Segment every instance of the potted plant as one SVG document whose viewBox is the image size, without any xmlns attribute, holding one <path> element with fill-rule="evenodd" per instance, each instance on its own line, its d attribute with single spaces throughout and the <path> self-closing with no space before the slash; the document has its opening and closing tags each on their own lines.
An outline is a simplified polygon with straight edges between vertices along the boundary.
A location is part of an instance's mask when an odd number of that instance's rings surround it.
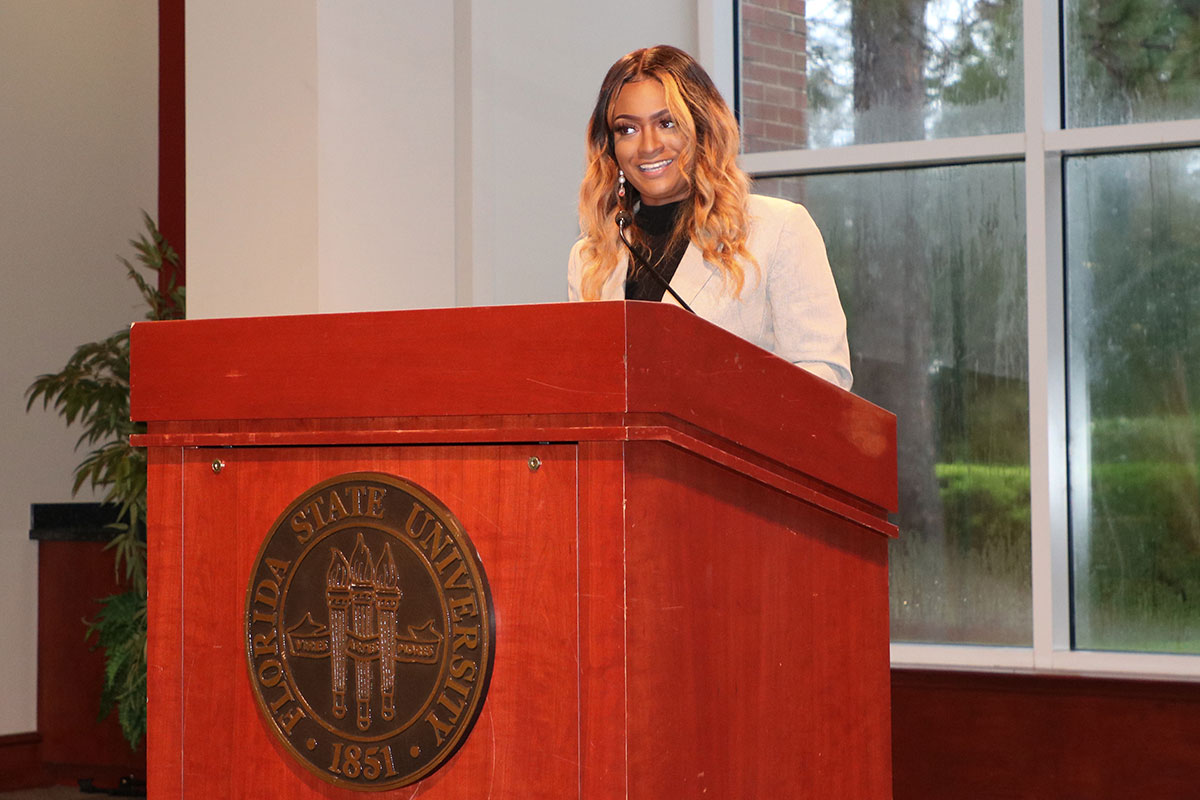
<svg viewBox="0 0 1200 800">
<path fill-rule="evenodd" d="M 110 542 L 123 591 L 99 600 L 101 608 L 95 619 L 87 622 L 86 637 L 104 651 L 105 672 L 101 698 L 101 719 L 116 708 L 121 728 L 131 747 L 136 748 L 146 733 L 146 582 L 145 519 L 147 475 L 146 453 L 130 445 L 129 436 L 144 430 L 144 425 L 130 421 L 129 400 L 130 351 L 128 326 L 105 339 L 79 346 L 60 372 L 40 375 L 27 390 L 27 412 L 40 398 L 43 408 L 53 407 L 68 425 L 78 424 L 83 430 L 75 446 L 91 449 L 74 471 L 73 493 L 86 485 L 104 492 L 103 501 L 119 509 Z M 147 320 L 182 319 L 185 308 L 184 288 L 171 282 L 163 292 L 157 277 L 165 265 L 178 266 L 178 258 L 149 215 L 144 213 L 145 232 L 129 242 L 136 252 L 136 264 L 118 256 L 148 306 Z"/>
</svg>

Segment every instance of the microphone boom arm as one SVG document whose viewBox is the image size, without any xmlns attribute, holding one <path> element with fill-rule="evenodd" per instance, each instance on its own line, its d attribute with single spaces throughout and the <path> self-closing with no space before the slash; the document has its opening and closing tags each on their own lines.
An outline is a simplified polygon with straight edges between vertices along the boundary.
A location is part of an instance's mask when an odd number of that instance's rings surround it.
<svg viewBox="0 0 1200 800">
<path fill-rule="evenodd" d="M 695 315 L 694 310 L 683 300 L 664 277 L 637 253 L 625 235 L 625 228 L 631 218 L 629 212 L 623 210 L 617 213 L 616 219 L 620 239 L 628 250 L 633 259 L 658 281 L 683 309 Z"/>
</svg>

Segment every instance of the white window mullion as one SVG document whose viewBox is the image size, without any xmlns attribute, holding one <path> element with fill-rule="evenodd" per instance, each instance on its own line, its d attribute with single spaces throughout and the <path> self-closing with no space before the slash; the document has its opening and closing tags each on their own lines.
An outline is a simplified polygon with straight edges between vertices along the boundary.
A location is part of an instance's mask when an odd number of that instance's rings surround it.
<svg viewBox="0 0 1200 800">
<path fill-rule="evenodd" d="M 1032 649 L 1021 647 L 1005 647 L 971 646 L 948 644 L 893 643 L 889 646 L 892 667 L 924 669 L 928 668 L 954 670 L 1029 671 L 1034 668 L 1034 658 Z"/>
<path fill-rule="evenodd" d="M 1069 563 L 1067 545 L 1064 307 L 1062 270 L 1061 173 L 1057 156 L 1045 151 L 1046 132 L 1059 128 L 1058 3 L 1041 0 L 1024 0 L 1025 143 L 1028 307 L 1031 517 L 1031 569 L 1034 659 L 1036 667 L 1051 667 L 1055 650 L 1070 647 Z"/>
<path fill-rule="evenodd" d="M 1194 655 L 1172 654 L 1158 654 L 1134 652 L 1060 651 L 1055 654 L 1053 667 L 1056 673 L 1082 675 L 1145 679 L 1161 679 L 1194 681 L 1200 679 L 1200 657 Z"/>
<path fill-rule="evenodd" d="M 914 168 L 923 166 L 952 165 L 985 161 L 1016 160 L 1024 157 L 1026 149 L 1025 137 L 1019 133 L 1013 133 L 846 146 L 811 150 L 802 149 L 741 154 L 740 161 L 742 168 L 755 177 L 798 174 L 813 174 L 895 168 Z"/>
<path fill-rule="evenodd" d="M 1159 122 L 1152 122 L 1062 130 L 1047 130 L 1046 141 L 1049 149 L 1072 154 L 1085 154 L 1200 145 L 1200 120 L 1193 119 Z"/>
<path fill-rule="evenodd" d="M 1084 651 L 1056 651 L 1052 665 L 1037 664 L 1034 652 L 1027 648 L 903 643 L 891 643 L 891 664 L 895 668 L 1026 673 L 1053 673 L 1061 675 L 1190 681 L 1200 680 L 1200 657 L 1187 655 Z"/>
</svg>

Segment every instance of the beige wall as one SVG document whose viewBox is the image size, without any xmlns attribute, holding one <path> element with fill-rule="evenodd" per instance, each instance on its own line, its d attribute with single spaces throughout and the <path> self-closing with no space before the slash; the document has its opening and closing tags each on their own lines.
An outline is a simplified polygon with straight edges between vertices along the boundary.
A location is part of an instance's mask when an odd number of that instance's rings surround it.
<svg viewBox="0 0 1200 800">
<path fill-rule="evenodd" d="M 584 125 L 605 70 L 617 57 L 635 47 L 665 42 L 696 50 L 696 0 L 651 3 L 615 0 L 598 13 L 595 5 L 542 0 L 428 3 L 423 0 L 274 0 L 248 5 L 234 0 L 212 0 L 187 5 L 189 314 L 198 317 L 515 303 L 565 300 L 565 259 L 577 232 L 575 202 L 582 166 Z"/>
<path fill-rule="evenodd" d="M 317 3 L 313 0 L 265 0 L 249 3 L 238 0 L 210 0 L 185 5 L 186 56 L 188 309 L 191 316 L 242 316 L 315 310 L 317 302 Z"/>
<path fill-rule="evenodd" d="M 70 500 L 71 470 L 83 455 L 72 450 L 77 435 L 51 413 L 25 412 L 23 392 L 36 375 L 61 368 L 76 345 L 108 336 L 141 314 L 135 288 L 126 281 L 116 254 L 130 255 L 125 242 L 141 230 L 141 208 L 155 214 L 157 154 L 157 3 L 153 0 L 58 0 L 54 3 L 0 0 L 0 241 L 0 479 L 0 727 L 0 735 L 32 731 L 36 728 L 36 544 L 28 540 L 30 503 Z"/>
</svg>

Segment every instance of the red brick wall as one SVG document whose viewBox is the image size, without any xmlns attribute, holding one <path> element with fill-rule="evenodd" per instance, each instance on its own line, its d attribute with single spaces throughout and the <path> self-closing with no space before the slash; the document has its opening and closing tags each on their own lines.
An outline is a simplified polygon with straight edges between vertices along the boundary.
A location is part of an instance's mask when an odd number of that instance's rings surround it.
<svg viewBox="0 0 1200 800">
<path fill-rule="evenodd" d="M 806 115 L 806 39 L 805 0 L 742 0 L 740 7 L 742 122 L 744 148 L 748 152 L 805 148 L 807 138 Z"/>
</svg>

